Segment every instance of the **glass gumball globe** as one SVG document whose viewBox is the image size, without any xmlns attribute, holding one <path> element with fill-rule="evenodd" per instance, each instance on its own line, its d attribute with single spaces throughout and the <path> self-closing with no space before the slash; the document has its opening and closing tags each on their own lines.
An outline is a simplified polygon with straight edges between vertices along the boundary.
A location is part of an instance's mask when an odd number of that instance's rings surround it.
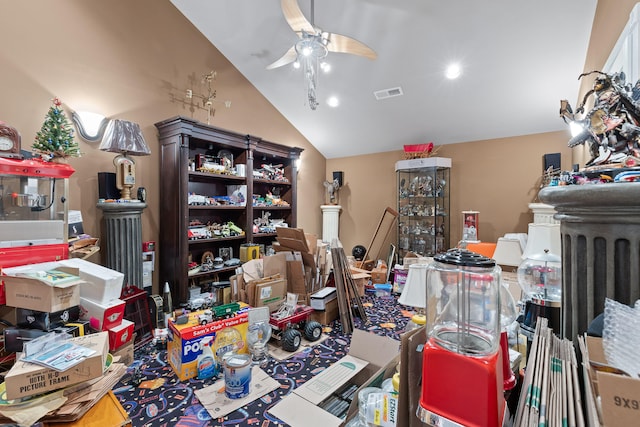
<svg viewBox="0 0 640 427">
<path fill-rule="evenodd" d="M 527 297 L 533 300 L 554 301 L 561 302 L 562 288 L 561 257 L 551 253 L 546 249 L 544 253 L 532 255 L 521 263 L 517 271 L 518 282 L 522 288 Z"/>
</svg>

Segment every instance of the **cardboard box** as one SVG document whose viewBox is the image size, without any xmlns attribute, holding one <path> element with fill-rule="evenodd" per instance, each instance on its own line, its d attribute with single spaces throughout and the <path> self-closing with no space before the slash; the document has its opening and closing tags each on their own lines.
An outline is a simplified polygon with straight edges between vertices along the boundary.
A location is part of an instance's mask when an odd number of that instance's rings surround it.
<svg viewBox="0 0 640 427">
<path fill-rule="evenodd" d="M 399 341 L 357 329 L 352 334 L 349 354 L 333 364 L 290 393 L 268 411 L 281 420 L 293 427 L 337 427 L 345 424 L 343 420 L 333 415 L 320 407 L 324 401 L 330 398 L 333 393 L 349 382 L 359 386 L 356 396 L 360 389 L 382 375 L 399 361 Z M 358 411 L 356 398 L 350 406 L 347 414 L 351 414 Z M 352 417 L 347 415 L 347 419 Z"/>
<path fill-rule="evenodd" d="M 134 327 L 134 323 L 126 319 L 122 319 L 121 323 L 119 325 L 108 328 L 109 340 L 109 350 L 115 350 L 122 346 L 131 340 L 133 336 Z"/>
<path fill-rule="evenodd" d="M 377 267 L 372 269 L 371 274 L 371 280 L 372 284 L 383 284 L 387 282 L 387 268 L 386 268 Z"/>
<path fill-rule="evenodd" d="M 250 307 L 245 304 L 241 304 L 241 309 L 234 317 L 215 321 L 204 325 L 199 324 L 198 317 L 205 311 L 198 311 L 188 314 L 189 320 L 184 324 L 176 324 L 172 319 L 169 321 L 167 349 L 167 358 L 174 371 L 181 381 L 196 377 L 197 373 L 197 358 L 201 353 L 202 349 L 201 340 L 205 337 L 211 336 L 215 340 L 216 333 L 222 329 L 228 327 L 232 327 L 239 331 L 245 343 L 248 326 L 248 316 L 247 312 Z M 245 344 L 239 352 L 243 353 L 249 353 Z"/>
<path fill-rule="evenodd" d="M 607 364 L 601 338 L 586 336 L 586 343 L 589 355 L 589 375 L 594 393 L 600 397 L 600 414 L 602 424 L 607 427 L 623 427 L 637 425 L 640 405 L 640 379 L 630 377 L 612 372 L 616 369 Z"/>
<path fill-rule="evenodd" d="M 260 307 L 265 306 L 269 307 L 270 312 L 276 311 L 286 298 L 287 290 L 287 282 L 283 279 L 266 279 L 268 280 L 255 282 L 255 296 L 254 307 Z"/>
<path fill-rule="evenodd" d="M 326 287 L 316 292 L 310 296 L 310 306 L 316 310 L 325 310 L 325 307 L 328 302 L 336 299 L 337 295 L 336 288 L 332 287 Z"/>
<path fill-rule="evenodd" d="M 112 327 L 119 325 L 122 321 L 124 317 L 125 305 L 126 305 L 125 301 L 118 299 L 111 300 L 105 303 L 98 302 L 82 297 L 80 299 L 80 319 L 90 321 L 90 324 L 93 329 L 98 330 L 105 331 Z"/>
<path fill-rule="evenodd" d="M 423 427 L 424 425 L 416 415 L 421 393 L 423 359 L 421 349 L 426 341 L 426 328 L 422 327 L 405 333 L 401 335 L 400 376 L 400 382 L 398 406 L 398 426 L 409 427 Z"/>
<path fill-rule="evenodd" d="M 369 271 L 354 267 L 351 267 L 351 275 L 357 288 L 359 296 L 364 296 L 366 287 L 370 283 L 371 275 Z"/>
<path fill-rule="evenodd" d="M 316 310 L 311 313 L 310 319 L 318 322 L 324 325 L 329 325 L 333 320 L 338 319 L 339 315 L 338 300 L 335 298 L 325 304 L 325 310 Z"/>
<path fill-rule="evenodd" d="M 135 333 L 133 333 L 131 339 L 126 343 L 117 349 L 110 352 L 114 357 L 114 362 L 116 357 L 120 357 L 119 358 L 118 362 L 130 367 L 134 360 L 134 351 Z"/>
<path fill-rule="evenodd" d="M 79 269 L 62 266 L 58 261 L 3 269 L 6 297 L 6 304 L 10 306 L 51 313 L 67 309 L 79 305 L 79 286 L 85 283 L 79 276 Z M 33 274 L 37 271 L 60 270 L 78 277 L 78 280 L 53 285 L 37 278 L 24 276 L 24 274 Z"/>
<path fill-rule="evenodd" d="M 120 272 L 102 266 L 79 258 L 71 258 L 71 259 L 59 261 L 61 265 L 79 269 L 80 272 L 79 277 L 85 281 L 80 287 L 80 296 L 86 298 L 99 302 L 107 302 L 111 300 L 120 298 L 122 290 L 124 278 L 124 274 Z"/>
<path fill-rule="evenodd" d="M 16 399 L 30 396 L 62 388 L 96 378 L 101 377 L 105 368 L 108 351 L 108 336 L 107 331 L 70 339 L 75 343 L 97 351 L 94 355 L 86 358 L 82 362 L 63 372 L 59 372 L 35 364 L 17 360 L 14 365 L 5 375 L 6 394 L 8 399 Z"/>
</svg>

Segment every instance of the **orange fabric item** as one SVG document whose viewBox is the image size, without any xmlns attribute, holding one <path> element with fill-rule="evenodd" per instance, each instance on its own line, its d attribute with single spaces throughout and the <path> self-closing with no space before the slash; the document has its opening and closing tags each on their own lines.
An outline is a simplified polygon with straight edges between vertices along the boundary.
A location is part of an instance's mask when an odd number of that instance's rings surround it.
<svg viewBox="0 0 640 427">
<path fill-rule="evenodd" d="M 468 243 L 467 248 L 468 250 L 485 256 L 489 258 L 492 258 L 496 248 L 497 243 L 480 242 L 478 243 Z"/>
</svg>

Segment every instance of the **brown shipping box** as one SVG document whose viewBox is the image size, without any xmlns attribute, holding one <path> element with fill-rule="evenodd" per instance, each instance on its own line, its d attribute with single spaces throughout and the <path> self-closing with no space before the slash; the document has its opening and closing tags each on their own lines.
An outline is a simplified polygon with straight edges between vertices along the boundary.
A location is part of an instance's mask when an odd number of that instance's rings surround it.
<svg viewBox="0 0 640 427">
<path fill-rule="evenodd" d="M 80 304 L 80 285 L 85 283 L 81 278 L 75 281 L 52 285 L 46 282 L 33 277 L 10 275 L 14 271 L 18 274 L 22 274 L 17 268 L 3 270 L 6 276 L 1 276 L 5 284 L 6 296 L 6 305 L 21 308 L 50 313 L 67 309 Z M 78 277 L 80 273 L 79 269 L 70 267 L 56 266 L 55 269 L 60 270 Z M 30 271 L 26 268 L 24 272 Z"/>
<path fill-rule="evenodd" d="M 327 325 L 339 317 L 338 299 L 333 299 L 325 304 L 325 310 L 316 310 L 311 313 L 310 319 L 318 322 L 323 325 Z"/>
<path fill-rule="evenodd" d="M 601 338 L 587 336 L 586 340 L 589 356 L 589 374 L 593 392 L 600 397 L 600 413 L 602 425 L 612 427 L 638 425 L 638 414 L 640 390 L 640 379 L 610 372 L 615 370 L 609 366 L 604 355 Z"/>
<path fill-rule="evenodd" d="M 287 284 L 286 280 L 279 278 L 276 279 L 263 281 L 261 283 L 257 283 L 255 287 L 255 307 L 260 307 L 265 306 L 269 307 L 270 312 L 276 311 L 284 301 L 286 298 L 287 288 Z"/>
<path fill-rule="evenodd" d="M 354 384 L 359 387 L 354 396 L 367 384 L 394 371 L 400 358 L 399 349 L 400 342 L 391 338 L 356 329 L 353 333 L 348 354 L 305 383 L 295 389 L 268 411 L 292 427 L 337 427 L 345 425 L 345 420 L 338 418 L 321 407 L 334 393 L 348 383 Z M 357 411 L 357 400 L 354 399 L 348 411 L 349 416 Z"/>
<path fill-rule="evenodd" d="M 101 377 L 105 367 L 108 350 L 108 332 L 103 332 L 72 338 L 73 343 L 95 350 L 95 354 L 86 358 L 81 362 L 68 370 L 61 372 L 21 360 L 17 360 L 12 368 L 7 373 L 5 377 L 6 394 L 8 399 L 17 399 L 59 389 L 93 379 Z"/>
</svg>

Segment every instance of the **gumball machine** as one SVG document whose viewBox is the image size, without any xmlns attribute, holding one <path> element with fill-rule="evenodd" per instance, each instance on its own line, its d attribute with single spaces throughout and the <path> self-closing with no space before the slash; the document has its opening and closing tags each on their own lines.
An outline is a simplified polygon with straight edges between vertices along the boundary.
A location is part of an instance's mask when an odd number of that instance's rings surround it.
<svg viewBox="0 0 640 427">
<path fill-rule="evenodd" d="M 501 269 L 493 260 L 464 249 L 452 249 L 444 253 L 436 255 L 427 270 L 427 324 L 428 338 L 423 350 L 423 367 L 421 395 L 417 415 L 427 425 L 454 425 L 492 427 L 502 425 L 505 406 L 500 338 L 501 329 L 500 306 Z"/>
<path fill-rule="evenodd" d="M 549 319 L 549 326 L 556 334 L 560 334 L 561 321 L 562 280 L 561 263 L 561 257 L 551 253 L 545 248 L 544 253 L 532 254 L 522 262 L 517 271 L 518 281 L 524 293 L 524 314 L 521 324 L 522 331 L 531 343 L 534 336 L 538 317 L 543 317 Z"/>
</svg>

